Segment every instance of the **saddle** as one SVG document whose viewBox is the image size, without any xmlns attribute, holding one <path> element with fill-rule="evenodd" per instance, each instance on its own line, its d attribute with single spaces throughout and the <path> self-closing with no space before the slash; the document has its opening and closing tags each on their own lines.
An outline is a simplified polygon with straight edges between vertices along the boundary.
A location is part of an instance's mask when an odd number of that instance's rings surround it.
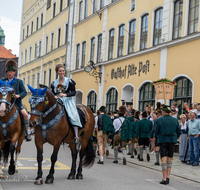
<svg viewBox="0 0 200 190">
<path fill-rule="evenodd" d="M 83 128 L 85 128 L 86 121 L 86 117 L 84 113 L 80 108 L 76 107 L 77 109 L 77 111 L 79 115 L 80 121 L 82 125 Z M 70 127 L 74 127 L 75 126 L 71 123 L 69 118 L 68 115 L 67 111 L 64 109 L 67 116 L 67 121 L 68 119 L 69 125 Z M 58 99 L 57 101 L 63 108 L 64 106 L 62 100 Z"/>
</svg>

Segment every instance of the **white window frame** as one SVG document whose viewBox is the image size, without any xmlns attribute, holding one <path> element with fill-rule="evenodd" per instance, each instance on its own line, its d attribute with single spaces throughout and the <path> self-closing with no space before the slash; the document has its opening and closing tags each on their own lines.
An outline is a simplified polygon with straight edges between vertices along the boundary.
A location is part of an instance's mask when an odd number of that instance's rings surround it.
<svg viewBox="0 0 200 190">
<path fill-rule="evenodd" d="M 116 39 L 117 37 L 116 42 L 116 47 L 115 45 L 116 49 L 115 54 L 117 55 L 114 56 L 113 54 L 113 59 L 116 58 L 118 58 L 118 48 L 119 34 L 119 30 L 121 25 L 125 25 L 125 27 L 124 27 L 126 31 L 126 24 L 126 23 L 123 22 L 121 23 L 117 26 L 117 34 Z M 126 41 L 125 36 L 125 32 L 126 32 L 125 30 L 124 33 L 124 43 Z M 123 47 L 123 51 L 124 53 L 124 49 Z M 125 48 L 125 43 L 124 46 Z M 124 57 L 124 54 L 123 55 Z"/>
<path fill-rule="evenodd" d="M 63 44 L 65 44 L 66 31 L 66 25 L 68 25 L 68 21 L 67 20 L 64 24 L 64 31 L 63 40 Z"/>
<path fill-rule="evenodd" d="M 23 77 L 23 82 L 25 87 L 26 78 L 24 77 Z"/>
<path fill-rule="evenodd" d="M 103 39 L 103 33 L 101 32 L 97 34 L 96 39 L 96 44 L 95 44 L 97 47 L 95 47 L 96 53 L 95 59 L 95 63 L 98 63 L 98 45 L 99 45 L 98 42 L 99 35 L 102 35 L 102 39 L 101 50 L 101 56 L 102 54 Z"/>
<path fill-rule="evenodd" d="M 28 59 L 30 63 L 31 61 L 33 49 L 32 46 L 33 45 L 29 46 L 29 58 Z M 30 47 L 31 49 L 31 54 L 30 51 Z"/>
<path fill-rule="evenodd" d="M 107 49 L 106 49 L 106 59 L 108 61 L 108 55 L 109 55 L 108 50 L 109 50 L 109 37 L 110 37 L 110 32 L 112 29 L 114 29 L 114 34 L 115 34 L 115 31 L 116 31 L 115 27 L 111 27 L 108 31 L 107 35 L 108 37 L 107 37 Z M 115 42 L 115 35 L 114 35 L 114 42 Z M 114 56 L 114 51 L 113 51 L 113 56 Z M 114 49 L 113 49 L 114 50 Z"/>
<path fill-rule="evenodd" d="M 80 65 L 79 63 L 80 67 L 81 69 L 82 67 L 81 68 L 82 64 L 83 51 L 82 53 L 83 47 L 83 43 L 86 43 L 86 48 L 87 46 L 87 41 L 85 40 L 83 40 L 80 45 L 81 47 L 80 48 L 81 50 L 80 55 L 81 53 L 80 58 Z M 86 58 L 86 53 L 87 47 L 85 50 L 85 58 Z M 85 59 L 85 63 L 86 63 L 86 59 Z"/>
<path fill-rule="evenodd" d="M 34 20 L 32 20 L 30 26 L 30 34 L 31 36 L 34 32 Z M 31 30 L 33 30 L 32 34 L 31 31 Z M 32 24 L 33 22 L 33 26 L 32 28 Z"/>
<path fill-rule="evenodd" d="M 83 0 L 80 0 L 78 3 L 78 18 L 77 22 L 79 22 L 83 20 L 84 18 L 83 11 L 84 13 L 83 7 L 84 9 L 84 4 Z M 82 17 L 81 18 L 83 19 L 79 20 L 80 16 L 80 4 L 82 1 Z"/>
<path fill-rule="evenodd" d="M 21 61 L 20 59 L 21 65 L 22 67 L 23 63 L 23 52 L 22 50 L 20 57 L 21 55 Z"/>
<path fill-rule="evenodd" d="M 43 70 L 43 74 L 42 77 L 43 75 L 42 81 L 44 85 L 46 85 L 46 83 L 44 83 L 44 82 L 48 80 L 46 80 L 47 78 L 47 70 L 45 70 L 47 69 Z M 44 72 L 46 72 L 46 77 L 45 81 L 44 80 Z"/>
<path fill-rule="evenodd" d="M 28 82 L 31 82 L 31 75 L 27 75 L 27 84 L 32 85 L 29 83 Z M 29 88 L 27 87 L 27 91 L 30 92 Z M 29 80 L 28 79 L 29 79 Z M 29 80 L 30 80 L 30 81 Z"/>
<path fill-rule="evenodd" d="M 45 37 L 45 53 L 46 55 L 49 51 L 48 50 L 49 38 L 48 33 Z M 48 36 L 48 44 L 46 46 L 46 39 Z M 47 50 L 47 51 L 46 52 L 46 50 Z"/>
<path fill-rule="evenodd" d="M 58 31 L 60 28 L 60 31 L 61 31 L 61 27 L 60 25 L 57 29 L 56 42 L 56 48 L 58 48 L 58 33 L 59 35 Z M 61 45 L 61 32 L 60 32 L 60 47 Z"/>
<path fill-rule="evenodd" d="M 53 15 L 53 11 L 54 3 L 56 3 L 56 0 L 54 0 L 52 3 L 52 14 L 51 18 L 53 19 L 54 18 Z M 56 8 L 55 10 L 55 18 L 56 16 Z"/>
<path fill-rule="evenodd" d="M 35 88 L 36 80 L 35 73 L 33 73 L 31 79 L 32 79 L 31 81 L 31 85 L 34 89 Z M 33 79 L 33 75 L 35 78 L 34 80 Z M 34 84 L 33 86 L 33 82 L 34 81 L 34 83 Z"/>
<path fill-rule="evenodd" d="M 44 24 L 44 14 L 45 13 L 41 12 L 40 17 L 40 28 L 42 28 Z M 43 13 L 43 23 L 41 27 L 41 20 L 42 22 L 41 16 Z"/>
<path fill-rule="evenodd" d="M 43 53 L 42 48 L 43 46 L 41 38 L 38 43 L 38 53 L 38 57 L 41 57 Z M 39 51 L 39 45 L 41 41 L 41 51 L 40 53 Z M 39 56 L 39 52 L 40 54 Z"/>
<path fill-rule="evenodd" d="M 133 11 L 131 11 L 132 5 L 132 0 L 130 0 L 130 13 L 131 13 L 135 12 L 136 8 L 136 0 L 135 1 L 135 10 Z"/>
<path fill-rule="evenodd" d="M 31 25 L 27 24 L 26 29 L 26 37 L 25 35 L 26 39 L 29 35 L 30 31 L 30 26 Z M 27 34 L 27 27 L 29 27 L 29 32 Z"/>
<path fill-rule="evenodd" d="M 36 17 L 36 21 L 35 24 L 36 22 L 35 27 L 35 31 L 37 31 L 37 17 L 38 19 L 38 31 L 40 27 L 39 26 L 39 22 L 40 24 L 39 19 L 40 21 L 39 16 Z"/>
<path fill-rule="evenodd" d="M 34 60 L 37 59 L 38 56 L 38 52 L 36 52 L 36 58 L 35 55 L 35 46 L 37 43 L 36 41 L 34 44 Z M 37 48 L 38 50 L 38 46 L 37 44 Z"/>
<path fill-rule="evenodd" d="M 82 48 L 80 43 L 77 43 L 75 47 L 75 59 L 74 70 L 78 70 L 80 67 L 80 62 L 81 52 Z M 79 50 L 79 64 L 77 68 L 76 69 L 77 55 L 77 48 L 78 44 L 80 49 Z"/>
<path fill-rule="evenodd" d="M 47 80 L 47 87 L 49 84 L 49 70 L 51 70 L 51 79 L 52 77 L 52 67 L 49 67 L 48 69 L 48 73 L 47 77 L 48 75 Z"/>
<path fill-rule="evenodd" d="M 37 78 L 38 80 L 38 73 L 39 75 L 39 82 L 40 84 L 40 79 L 41 75 L 40 77 L 40 72 L 37 72 L 36 75 L 36 88 L 38 88 L 38 84 L 39 86 L 38 82 Z"/>
<path fill-rule="evenodd" d="M 52 49 L 51 51 L 51 46 L 52 36 L 52 32 L 54 34 L 54 38 L 55 38 L 55 34 L 53 30 L 50 34 L 50 39 L 49 48 L 49 52 L 52 51 L 54 50 Z M 53 41 L 53 46 L 54 44 L 54 39 Z"/>
<path fill-rule="evenodd" d="M 25 28 L 23 28 L 22 31 L 22 40 L 20 41 L 24 41 L 25 39 L 25 34 L 26 36 L 25 32 Z M 24 35 L 24 36 L 23 37 L 23 35 Z"/>
<path fill-rule="evenodd" d="M 25 61 L 27 61 L 27 54 L 28 56 L 27 47 L 24 51 L 24 65 L 27 63 L 29 63 Z"/>
</svg>

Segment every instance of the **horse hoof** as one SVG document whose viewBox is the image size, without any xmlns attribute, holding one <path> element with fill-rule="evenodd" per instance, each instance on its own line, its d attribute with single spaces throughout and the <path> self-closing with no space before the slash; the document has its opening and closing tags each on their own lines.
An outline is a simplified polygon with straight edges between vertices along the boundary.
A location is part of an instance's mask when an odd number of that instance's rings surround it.
<svg viewBox="0 0 200 190">
<path fill-rule="evenodd" d="M 46 179 L 45 183 L 48 184 L 52 184 L 54 180 L 54 178 L 46 178 Z"/>
<path fill-rule="evenodd" d="M 71 175 L 69 174 L 67 179 L 70 180 L 74 180 L 75 179 L 75 175 Z"/>
<path fill-rule="evenodd" d="M 76 179 L 82 180 L 83 179 L 83 175 L 81 174 L 77 174 L 76 177 Z"/>
<path fill-rule="evenodd" d="M 4 178 L 4 174 L 2 172 L 0 175 L 0 179 L 3 179 Z"/>
<path fill-rule="evenodd" d="M 36 185 L 42 185 L 43 183 L 43 179 L 41 178 L 37 179 L 36 179 L 34 183 Z"/>
<path fill-rule="evenodd" d="M 14 175 L 15 173 L 15 166 L 10 165 L 8 171 L 9 175 Z"/>
</svg>

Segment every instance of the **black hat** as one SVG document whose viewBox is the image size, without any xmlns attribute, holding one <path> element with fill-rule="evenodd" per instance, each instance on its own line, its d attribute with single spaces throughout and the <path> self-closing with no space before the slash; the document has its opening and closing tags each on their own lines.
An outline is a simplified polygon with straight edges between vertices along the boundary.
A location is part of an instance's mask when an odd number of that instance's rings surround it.
<svg viewBox="0 0 200 190">
<path fill-rule="evenodd" d="M 160 109 L 167 112 L 167 113 L 171 113 L 170 106 L 166 105 L 163 105 L 163 108 Z"/>
<path fill-rule="evenodd" d="M 101 106 L 99 110 L 99 111 L 104 112 L 106 112 L 106 110 L 105 106 Z"/>
<path fill-rule="evenodd" d="M 143 117 L 147 117 L 147 112 L 145 110 L 142 114 Z"/>
<path fill-rule="evenodd" d="M 185 111 L 184 109 L 183 114 L 188 113 L 189 113 L 186 109 Z"/>
<path fill-rule="evenodd" d="M 132 109 L 131 112 L 133 115 L 135 113 L 135 109 Z"/>
<path fill-rule="evenodd" d="M 5 65 L 6 67 L 6 72 L 9 71 L 16 71 L 17 67 L 17 62 L 14 60 L 11 59 L 7 61 Z"/>
</svg>

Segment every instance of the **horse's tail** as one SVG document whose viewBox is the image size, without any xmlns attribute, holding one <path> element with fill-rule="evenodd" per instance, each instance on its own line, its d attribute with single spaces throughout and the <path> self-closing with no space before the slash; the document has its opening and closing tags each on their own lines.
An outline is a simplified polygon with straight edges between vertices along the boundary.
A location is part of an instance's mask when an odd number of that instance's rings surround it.
<svg viewBox="0 0 200 190">
<path fill-rule="evenodd" d="M 9 141 L 5 142 L 5 143 L 3 151 L 3 157 L 4 161 L 3 159 L 4 163 L 6 163 L 8 162 L 8 160 L 10 149 L 10 145 L 11 141 Z"/>
<path fill-rule="evenodd" d="M 88 142 L 87 146 L 85 150 L 85 154 L 83 162 L 83 166 L 86 167 L 92 167 L 94 163 L 95 159 L 96 155 L 95 157 L 95 152 L 93 146 L 92 139 L 90 138 Z"/>
</svg>

